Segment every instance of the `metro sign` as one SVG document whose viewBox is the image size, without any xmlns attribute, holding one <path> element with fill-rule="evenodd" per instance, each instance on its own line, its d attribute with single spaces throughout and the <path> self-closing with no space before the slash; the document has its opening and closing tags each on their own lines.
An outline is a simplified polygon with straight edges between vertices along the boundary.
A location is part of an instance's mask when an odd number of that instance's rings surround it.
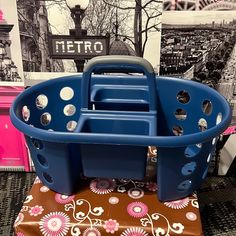
<svg viewBox="0 0 236 236">
<path fill-rule="evenodd" d="M 109 37 L 103 36 L 82 36 L 79 38 L 74 38 L 73 36 L 67 35 L 52 35 L 50 38 L 50 54 L 52 58 L 57 59 L 90 59 L 96 56 L 107 55 L 109 54 Z"/>
</svg>

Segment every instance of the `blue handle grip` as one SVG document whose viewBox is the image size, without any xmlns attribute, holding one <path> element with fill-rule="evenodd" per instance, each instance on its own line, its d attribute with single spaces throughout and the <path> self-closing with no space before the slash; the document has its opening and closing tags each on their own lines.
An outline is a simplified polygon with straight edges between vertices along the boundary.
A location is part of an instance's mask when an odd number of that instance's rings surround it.
<svg viewBox="0 0 236 236">
<path fill-rule="evenodd" d="M 129 56 L 118 56 L 114 55 L 112 56 L 102 56 L 96 57 L 90 60 L 87 64 L 84 69 L 82 83 L 81 91 L 82 95 L 81 108 L 84 109 L 88 109 L 90 101 L 90 82 L 91 76 L 93 72 L 119 72 L 121 73 L 129 71 L 130 72 L 143 73 L 147 78 L 147 82 L 149 89 L 149 104 L 150 102 L 149 109 L 151 111 L 156 111 L 157 107 L 157 102 L 156 79 L 154 70 L 152 66 L 148 61 L 144 59 L 139 57 Z"/>
</svg>

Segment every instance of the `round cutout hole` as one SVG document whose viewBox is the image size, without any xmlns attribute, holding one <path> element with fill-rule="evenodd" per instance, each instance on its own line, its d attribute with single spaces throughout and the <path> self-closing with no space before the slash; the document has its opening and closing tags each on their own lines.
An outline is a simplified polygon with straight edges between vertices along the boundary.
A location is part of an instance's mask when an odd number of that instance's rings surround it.
<svg viewBox="0 0 236 236">
<path fill-rule="evenodd" d="M 39 109 L 44 109 L 48 104 L 48 99 L 46 95 L 43 94 L 39 95 L 36 99 L 36 107 Z"/>
<path fill-rule="evenodd" d="M 65 87 L 61 89 L 60 94 L 61 99 L 67 101 L 73 98 L 74 94 L 74 92 L 72 88 L 68 87 Z"/>
<path fill-rule="evenodd" d="M 182 182 L 178 185 L 177 190 L 180 192 L 187 192 L 190 188 L 192 184 L 192 181 L 190 180 L 186 180 Z"/>
<path fill-rule="evenodd" d="M 182 174 L 187 176 L 188 175 L 192 174 L 195 170 L 197 166 L 196 162 L 191 162 L 186 164 L 182 167 L 181 172 Z"/>
<path fill-rule="evenodd" d="M 197 146 L 195 147 L 202 148 L 202 144 L 200 143 L 195 145 Z"/>
<path fill-rule="evenodd" d="M 177 100 L 181 103 L 185 104 L 189 102 L 190 100 L 190 96 L 188 92 L 184 90 L 180 91 L 177 95 Z"/>
<path fill-rule="evenodd" d="M 51 117 L 50 113 L 46 113 L 48 112 L 44 113 L 41 115 L 41 116 L 40 120 L 42 125 L 46 126 L 49 125 L 50 121 L 51 123 Z"/>
<path fill-rule="evenodd" d="M 180 126 L 175 126 L 172 128 L 172 133 L 173 131 L 174 135 L 178 136 L 182 136 L 183 134 L 183 128 Z"/>
<path fill-rule="evenodd" d="M 175 116 L 177 120 L 185 120 L 187 117 L 187 112 L 184 110 L 180 108 L 175 111 Z"/>
<path fill-rule="evenodd" d="M 197 145 L 193 145 L 187 146 L 184 153 L 187 158 L 192 158 L 199 154 L 199 153 L 201 150 L 202 145 L 200 144 L 195 144 Z"/>
<path fill-rule="evenodd" d="M 72 132 L 73 131 L 74 131 L 77 125 L 77 122 L 75 121 L 69 121 L 66 126 L 67 130 Z"/>
<path fill-rule="evenodd" d="M 31 139 L 31 141 L 34 147 L 39 150 L 43 148 L 43 145 L 41 141 L 37 139 Z"/>
<path fill-rule="evenodd" d="M 40 164 L 45 167 L 48 167 L 48 163 L 47 159 L 43 156 L 39 154 L 38 153 L 37 157 Z"/>
<path fill-rule="evenodd" d="M 198 122 L 198 124 L 199 130 L 203 132 L 203 131 L 207 130 L 207 122 L 204 118 L 200 118 Z"/>
<path fill-rule="evenodd" d="M 74 105 L 70 104 L 69 104 L 65 106 L 63 110 L 63 112 L 66 116 L 70 116 L 74 115 L 76 111 L 76 107 Z"/>
</svg>

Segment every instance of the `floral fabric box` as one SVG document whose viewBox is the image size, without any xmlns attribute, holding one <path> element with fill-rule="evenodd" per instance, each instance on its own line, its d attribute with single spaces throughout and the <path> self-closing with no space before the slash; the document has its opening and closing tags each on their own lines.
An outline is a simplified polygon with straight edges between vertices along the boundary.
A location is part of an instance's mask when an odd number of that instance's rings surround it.
<svg viewBox="0 0 236 236">
<path fill-rule="evenodd" d="M 81 191 L 75 195 L 69 196 L 62 195 L 54 192 L 42 185 L 41 181 L 37 178 L 25 201 L 23 206 L 14 224 L 15 230 L 17 236 L 35 236 L 39 235 L 50 236 L 61 236 L 68 235 L 77 236 L 81 235 L 86 236 L 114 235 L 129 236 L 168 235 L 202 235 L 202 230 L 198 206 L 198 201 L 196 195 L 190 196 L 181 200 L 161 203 L 157 200 L 156 191 L 157 185 L 153 182 L 137 182 L 130 180 L 97 179 L 89 180 L 85 180 L 81 187 Z"/>
<path fill-rule="evenodd" d="M 156 191 L 159 186 L 153 180 L 155 176 L 156 159 L 154 150 L 150 149 L 148 157 L 147 177 L 144 182 L 139 182 L 131 180 L 119 179 L 105 179 L 101 178 L 93 179 L 84 179 L 81 184 L 80 190 L 77 194 L 69 196 L 59 194 L 50 190 L 42 184 L 40 180 L 36 178 L 31 190 L 28 194 L 21 210 L 15 222 L 14 227 L 17 236 L 36 236 L 40 235 L 47 236 L 62 236 L 66 235 L 77 236 L 110 236 L 114 235 L 125 236 L 151 236 L 164 235 L 168 236 L 175 235 L 203 235 L 202 230 L 197 197 L 195 194 L 177 201 L 167 202 L 162 203 L 158 200 Z"/>
</svg>

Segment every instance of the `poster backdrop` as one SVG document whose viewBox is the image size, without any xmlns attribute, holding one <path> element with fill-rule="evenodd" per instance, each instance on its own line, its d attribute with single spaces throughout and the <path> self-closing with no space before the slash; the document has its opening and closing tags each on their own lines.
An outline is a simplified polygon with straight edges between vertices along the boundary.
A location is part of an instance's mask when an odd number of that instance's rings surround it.
<svg viewBox="0 0 236 236">
<path fill-rule="evenodd" d="M 84 12 L 81 27 L 84 35 L 95 37 L 105 36 L 109 35 L 109 50 L 108 54 L 135 55 L 143 57 L 150 61 L 158 74 L 160 59 L 161 27 L 162 2 L 142 0 L 136 1 L 116 1 L 90 0 L 89 4 Z M 19 25 L 22 58 L 25 81 L 41 79 L 49 79 L 69 74 L 79 72 L 77 63 L 70 59 L 56 59 L 51 57 L 51 35 L 64 35 L 71 37 L 75 28 L 74 22 L 71 16 L 71 12 L 65 1 L 60 1 L 60 4 L 56 1 L 17 0 L 17 10 Z M 71 51 L 77 51 L 72 48 Z M 81 51 L 87 51 L 82 48 Z M 86 63 L 87 59 L 83 62 Z"/>
<path fill-rule="evenodd" d="M 11 84 L 18 85 L 23 85 L 23 70 L 22 61 L 21 48 L 19 28 L 16 2 L 15 0 L 11 1 L 7 0 L 0 0 L 0 46 L 1 50 L 0 59 L 0 85 L 2 86 Z"/>
</svg>

